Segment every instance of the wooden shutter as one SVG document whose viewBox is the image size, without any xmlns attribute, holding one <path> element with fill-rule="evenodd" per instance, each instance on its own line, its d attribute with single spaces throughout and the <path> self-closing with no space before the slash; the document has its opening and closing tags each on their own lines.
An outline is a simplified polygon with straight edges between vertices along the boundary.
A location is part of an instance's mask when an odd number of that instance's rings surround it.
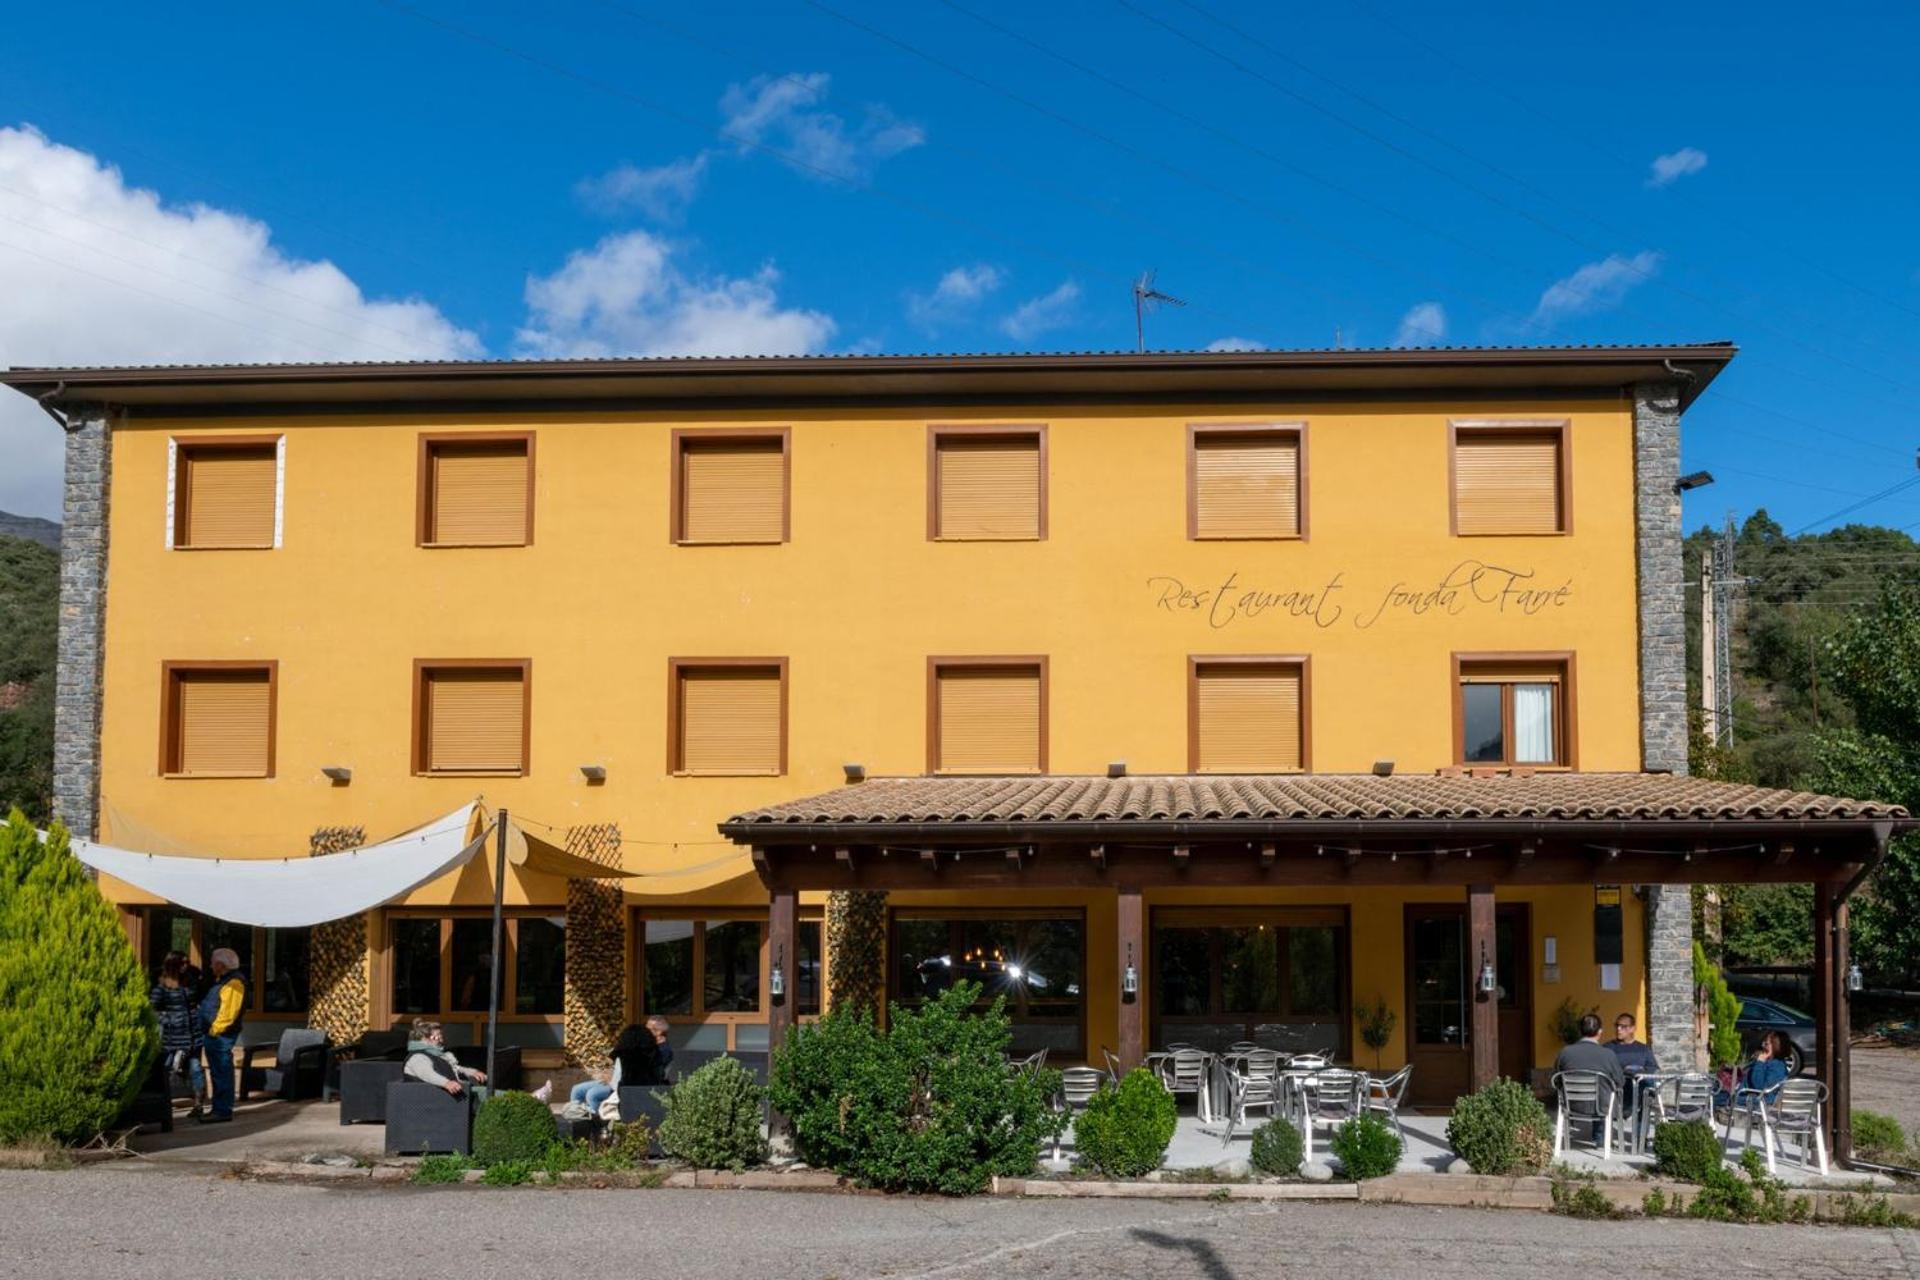
<svg viewBox="0 0 1920 1280">
<path fill-rule="evenodd" d="M 785 540 L 786 474 L 783 440 L 776 438 L 724 441 L 681 441 L 681 525 L 677 536 L 684 542 L 738 543 L 777 543 Z"/>
<path fill-rule="evenodd" d="M 679 759 L 674 766 L 678 772 L 711 774 L 778 774 L 782 768 L 782 695 L 780 670 L 776 667 L 683 669 L 680 673 Z"/>
<path fill-rule="evenodd" d="M 239 446 L 196 446 L 179 450 L 175 500 L 180 518 L 177 526 L 176 545 L 190 548 L 262 548 L 274 545 L 277 486 L 277 448 L 271 444 Z"/>
<path fill-rule="evenodd" d="M 1038 539 L 1041 535 L 1041 471 L 1038 436 L 988 437 L 947 436 L 936 440 L 936 537 L 944 539 L 995 540 Z"/>
<path fill-rule="evenodd" d="M 425 771 L 519 771 L 525 768 L 525 677 L 519 668 L 430 669 L 425 676 Z"/>
<path fill-rule="evenodd" d="M 271 680 L 266 670 L 179 672 L 176 677 L 174 772 L 185 775 L 269 775 L 271 758 Z"/>
<path fill-rule="evenodd" d="M 1195 536 L 1199 538 L 1253 538 L 1294 537 L 1300 533 L 1298 436 L 1290 433 L 1231 434 L 1207 432 L 1194 435 L 1194 470 Z"/>
<path fill-rule="evenodd" d="M 1476 432 L 1458 432 L 1455 444 L 1456 528 L 1459 534 L 1522 534 L 1559 532 L 1563 527 L 1561 467 L 1562 434 L 1504 431 Z"/>
<path fill-rule="evenodd" d="M 529 540 L 529 449 L 525 439 L 494 442 L 443 442 L 430 445 L 430 519 L 425 541 L 441 545 L 525 545 Z"/>
<path fill-rule="evenodd" d="M 1196 669 L 1196 765 L 1199 772 L 1290 772 L 1302 768 L 1301 668 L 1293 665 L 1224 664 Z"/>
<path fill-rule="evenodd" d="M 1033 773 L 1041 771 L 1041 677 L 1036 667 L 951 667 L 940 669 L 937 679 L 938 771 L 951 773 Z"/>
</svg>

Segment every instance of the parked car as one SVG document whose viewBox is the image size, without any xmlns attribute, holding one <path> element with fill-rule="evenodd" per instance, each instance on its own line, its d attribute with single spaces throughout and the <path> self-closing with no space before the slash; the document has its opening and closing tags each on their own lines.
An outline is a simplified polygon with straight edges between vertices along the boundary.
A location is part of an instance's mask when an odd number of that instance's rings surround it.
<svg viewBox="0 0 1920 1280">
<path fill-rule="evenodd" d="M 1773 1000 L 1749 997 L 1743 998 L 1741 1014 L 1736 1024 L 1741 1037 L 1743 1053 L 1750 1055 L 1756 1050 L 1764 1034 L 1769 1031 L 1779 1031 L 1789 1042 L 1788 1064 L 1792 1074 L 1799 1075 L 1816 1056 L 1816 1025 L 1811 1015 Z"/>
</svg>

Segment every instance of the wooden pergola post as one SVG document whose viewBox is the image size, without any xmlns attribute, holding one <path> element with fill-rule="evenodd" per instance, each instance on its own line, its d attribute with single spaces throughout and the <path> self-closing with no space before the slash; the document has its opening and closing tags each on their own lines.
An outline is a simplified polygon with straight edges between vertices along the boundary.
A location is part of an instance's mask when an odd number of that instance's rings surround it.
<svg viewBox="0 0 1920 1280">
<path fill-rule="evenodd" d="M 1117 959 L 1115 972 L 1118 1000 L 1118 1044 L 1116 1048 L 1122 1072 L 1129 1072 L 1143 1063 L 1146 1051 L 1144 1010 L 1146 958 L 1143 895 L 1139 885 L 1122 885 L 1117 892 Z M 1130 994 L 1124 989 L 1129 965 L 1133 971 L 1138 989 Z"/>
<path fill-rule="evenodd" d="M 1469 951 L 1467 968 L 1472 984 L 1470 1089 L 1475 1091 L 1495 1080 L 1499 1070 L 1498 1018 L 1499 998 L 1497 991 L 1490 993 L 1479 990 L 1479 977 L 1483 964 L 1496 963 L 1496 920 L 1494 887 L 1490 884 L 1470 884 L 1467 888 L 1468 901 Z"/>
<path fill-rule="evenodd" d="M 773 983 L 773 974 L 779 974 L 778 993 L 769 998 L 768 1067 L 770 1074 L 774 1058 L 784 1048 L 795 1022 L 797 955 L 797 892 L 788 886 L 772 889 L 770 897 L 768 939 L 769 953 L 769 983 Z M 769 1109 L 768 1124 L 770 1136 L 785 1135 L 787 1128 L 785 1117 Z"/>
<path fill-rule="evenodd" d="M 1850 958 L 1850 903 L 1842 901 L 1835 906 L 1832 987 L 1835 1010 L 1835 1034 L 1831 1053 L 1833 1072 L 1830 1084 L 1829 1110 L 1832 1132 L 1832 1152 L 1836 1161 L 1849 1165 L 1852 1160 L 1850 1042 L 1851 1015 Z"/>
</svg>

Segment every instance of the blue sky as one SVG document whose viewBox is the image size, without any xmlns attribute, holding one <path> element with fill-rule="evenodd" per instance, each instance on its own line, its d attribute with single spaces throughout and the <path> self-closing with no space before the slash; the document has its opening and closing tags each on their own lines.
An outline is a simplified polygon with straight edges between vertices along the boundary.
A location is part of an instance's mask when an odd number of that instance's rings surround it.
<svg viewBox="0 0 1920 1280">
<path fill-rule="evenodd" d="M 1114 349 L 1133 344 L 1129 281 L 1146 268 L 1189 305 L 1150 316 L 1150 345 L 1187 348 L 1229 341 L 1280 346 L 1736 340 L 1744 354 L 1686 419 L 1685 466 L 1713 469 L 1720 483 L 1688 498 L 1689 526 L 1764 504 L 1792 530 L 1913 475 L 1920 296 L 1912 60 L 1920 13 L 1891 7 L 1826 14 L 1753 6 L 1739 20 L 1659 6 L 1598 17 L 1562 5 L 1245 7 L 1220 0 L 1083 0 L 1047 7 L 960 0 L 795 0 L 787 4 L 349 2 L 330 6 L 30 7 L 11 15 L 0 68 L 0 363 L 660 352 Z M 0 409 L 0 508 L 55 515 L 57 433 L 27 405 Z M 1920 524 L 1919 487 L 1865 508 L 1857 518 Z"/>
</svg>

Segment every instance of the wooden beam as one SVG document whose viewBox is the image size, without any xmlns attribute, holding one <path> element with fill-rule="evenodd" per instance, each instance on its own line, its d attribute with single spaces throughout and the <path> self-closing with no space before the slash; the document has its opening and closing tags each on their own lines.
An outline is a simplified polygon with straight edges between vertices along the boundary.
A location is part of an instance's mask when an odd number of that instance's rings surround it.
<svg viewBox="0 0 1920 1280">
<path fill-rule="evenodd" d="M 1191 866 L 1192 848 L 1187 845 L 1175 845 L 1171 851 L 1174 866 L 1183 872 Z"/>
<path fill-rule="evenodd" d="M 1019 871 L 1024 865 L 1029 850 L 1024 847 L 1015 847 L 1007 850 L 1005 856 L 1009 869 Z"/>
<path fill-rule="evenodd" d="M 1836 1042 L 1845 1038 L 1835 1021 L 1836 1008 L 1833 951 L 1835 941 L 1834 894 L 1831 884 L 1821 883 L 1813 886 L 1811 1004 L 1815 1027 L 1815 1060 L 1807 1066 L 1828 1086 L 1829 1094 L 1823 1117 L 1830 1155 L 1838 1156 L 1838 1114 L 1834 1094 L 1834 1054 Z"/>
<path fill-rule="evenodd" d="M 1789 842 L 1782 842 L 1777 847 L 1771 860 L 1774 866 L 1783 866 L 1791 861 L 1795 853 L 1795 846 Z"/>
<path fill-rule="evenodd" d="M 1537 851 L 1536 842 L 1526 841 L 1520 845 L 1514 859 L 1514 865 L 1516 869 L 1523 869 L 1531 865 L 1535 858 Z"/>
<path fill-rule="evenodd" d="M 1839 902 L 1834 907 L 1833 985 L 1837 1034 L 1831 1051 L 1832 1067 L 1828 1112 L 1833 1118 L 1833 1143 L 1830 1152 L 1839 1163 L 1848 1164 L 1852 1161 L 1854 1141 L 1851 1126 L 1851 1068 L 1850 1051 L 1851 995 L 1849 976 L 1852 965 L 1850 950 L 1850 903 Z"/>
<path fill-rule="evenodd" d="M 1343 868 L 1346 875 L 1351 876 L 1360 863 L 1362 855 L 1358 849 L 1348 849 L 1344 851 Z"/>
<path fill-rule="evenodd" d="M 1469 954 L 1467 967 L 1472 987 L 1470 1089 L 1477 1090 L 1492 1082 L 1498 1074 L 1499 1062 L 1498 1028 L 1499 1003 L 1497 993 L 1481 993 L 1478 978 L 1483 963 L 1493 963 L 1496 953 L 1496 916 L 1494 887 L 1490 884 L 1468 885 Z"/>
<path fill-rule="evenodd" d="M 1273 868 L 1277 858 L 1277 848 L 1274 844 L 1268 843 L 1259 846 L 1259 864 L 1263 871 Z"/>
<path fill-rule="evenodd" d="M 938 851 L 930 849 L 922 849 L 919 854 L 921 865 L 931 872 L 938 873 L 941 865 Z"/>
<path fill-rule="evenodd" d="M 1429 861 L 1427 870 L 1429 878 L 1439 873 L 1446 863 L 1450 851 L 1443 849 L 1435 849 L 1429 852 Z"/>
<path fill-rule="evenodd" d="M 1094 845 L 1090 850 L 1090 860 L 1100 873 L 1104 874 L 1107 868 L 1107 851 L 1105 845 Z"/>
<path fill-rule="evenodd" d="M 1146 997 L 1144 911 L 1142 890 L 1136 885 L 1123 885 L 1116 894 L 1117 974 L 1124 976 L 1128 968 L 1133 967 L 1140 989 L 1130 996 L 1123 990 L 1118 990 L 1117 1054 L 1122 1072 L 1128 1072 L 1141 1065 L 1145 1054 L 1145 1032 L 1144 1013 Z"/>
<path fill-rule="evenodd" d="M 835 849 L 835 859 L 838 864 L 850 872 L 855 869 L 855 860 L 853 850 L 847 847 L 840 847 Z"/>
</svg>

